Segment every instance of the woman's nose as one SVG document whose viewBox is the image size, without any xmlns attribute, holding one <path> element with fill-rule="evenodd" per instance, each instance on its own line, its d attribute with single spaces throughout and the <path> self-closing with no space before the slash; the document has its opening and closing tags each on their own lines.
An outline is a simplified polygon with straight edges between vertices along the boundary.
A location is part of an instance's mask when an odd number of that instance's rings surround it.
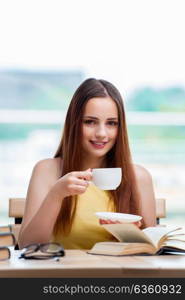
<svg viewBox="0 0 185 300">
<path fill-rule="evenodd" d="M 98 128 L 96 130 L 96 136 L 99 137 L 103 137 L 107 136 L 107 132 L 105 126 L 103 125 L 102 125 L 98 126 Z"/>
</svg>

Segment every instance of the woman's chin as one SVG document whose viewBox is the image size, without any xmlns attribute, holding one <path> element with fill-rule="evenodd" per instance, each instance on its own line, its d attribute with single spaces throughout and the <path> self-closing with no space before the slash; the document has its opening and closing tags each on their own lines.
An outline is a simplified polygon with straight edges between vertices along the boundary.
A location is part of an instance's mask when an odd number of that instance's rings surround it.
<svg viewBox="0 0 185 300">
<path fill-rule="evenodd" d="M 100 150 L 91 151 L 91 155 L 93 155 L 95 157 L 99 158 L 104 157 L 107 153 L 109 151 L 107 151 L 100 149 L 102 150 L 98 149 Z"/>
</svg>

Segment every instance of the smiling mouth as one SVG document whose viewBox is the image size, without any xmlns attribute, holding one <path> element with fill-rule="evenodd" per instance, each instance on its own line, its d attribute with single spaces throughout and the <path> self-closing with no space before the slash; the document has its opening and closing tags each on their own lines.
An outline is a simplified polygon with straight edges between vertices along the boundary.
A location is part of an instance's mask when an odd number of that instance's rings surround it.
<svg viewBox="0 0 185 300">
<path fill-rule="evenodd" d="M 90 141 L 90 142 L 95 148 L 100 149 L 104 148 L 104 146 L 108 143 L 106 142 L 102 142 Z"/>
</svg>

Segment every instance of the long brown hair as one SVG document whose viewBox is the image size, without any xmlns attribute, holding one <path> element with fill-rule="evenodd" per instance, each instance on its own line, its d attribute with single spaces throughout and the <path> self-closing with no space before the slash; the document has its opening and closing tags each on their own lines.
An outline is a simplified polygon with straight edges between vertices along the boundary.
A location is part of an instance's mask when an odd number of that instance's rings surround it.
<svg viewBox="0 0 185 300">
<path fill-rule="evenodd" d="M 60 157 L 62 160 L 62 172 L 61 176 L 73 171 L 81 171 L 82 153 L 82 120 L 85 106 L 90 99 L 96 97 L 110 97 L 116 103 L 118 111 L 119 127 L 116 142 L 110 151 L 106 154 L 106 167 L 122 167 L 122 181 L 119 187 L 115 191 L 111 191 L 115 203 L 116 211 L 120 212 L 138 214 L 139 212 L 139 202 L 134 171 L 131 156 L 129 145 L 126 122 L 123 101 L 121 95 L 115 86 L 109 82 L 104 80 L 98 80 L 94 78 L 89 78 L 80 85 L 74 94 L 68 109 L 64 126 L 63 135 L 57 151 L 54 157 Z M 60 211 L 55 224 L 54 229 L 55 234 L 61 231 L 64 233 L 69 233 L 75 213 L 77 196 L 73 197 L 71 196 L 63 199 Z"/>
</svg>

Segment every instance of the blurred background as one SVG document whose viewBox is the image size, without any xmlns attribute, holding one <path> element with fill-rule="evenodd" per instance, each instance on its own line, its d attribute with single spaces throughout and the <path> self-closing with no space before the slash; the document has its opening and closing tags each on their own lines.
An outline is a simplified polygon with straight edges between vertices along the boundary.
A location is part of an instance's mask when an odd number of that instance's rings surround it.
<svg viewBox="0 0 185 300">
<path fill-rule="evenodd" d="M 160 223 L 185 225 L 185 71 L 185 46 L 184 31 L 185 25 L 184 12 L 185 4 L 183 0 L 139 0 L 96 0 L 92 1 L 76 0 L 7 0 L 0 2 L 0 155 L 0 225 L 14 222 L 8 216 L 8 197 L 25 197 L 29 181 L 33 167 L 38 160 L 53 156 L 60 140 L 67 107 L 75 90 L 82 81 L 89 77 L 101 78 L 110 81 L 117 86 L 123 96 L 126 110 L 130 143 L 134 162 L 142 165 L 150 171 L 153 178 L 156 198 L 166 198 L 167 204 L 167 218 Z"/>
</svg>

